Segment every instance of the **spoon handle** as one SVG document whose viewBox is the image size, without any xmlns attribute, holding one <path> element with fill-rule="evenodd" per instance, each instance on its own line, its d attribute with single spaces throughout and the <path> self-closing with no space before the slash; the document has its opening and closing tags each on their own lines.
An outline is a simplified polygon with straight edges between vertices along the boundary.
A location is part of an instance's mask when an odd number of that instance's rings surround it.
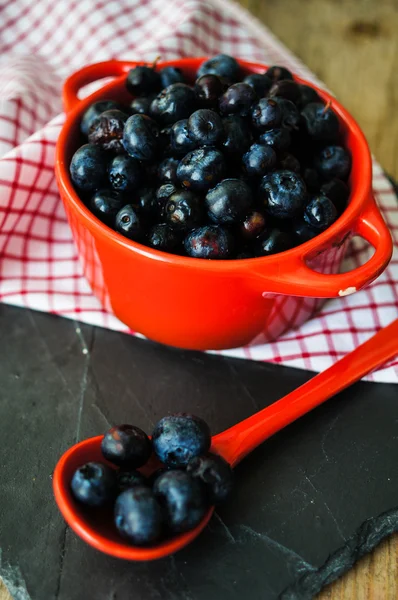
<svg viewBox="0 0 398 600">
<path fill-rule="evenodd" d="M 348 387 L 376 368 L 384 364 L 398 354 L 398 319 L 396 319 L 354 350 L 328 368 L 282 398 L 266 408 L 219 434 L 213 438 L 213 448 L 234 466 L 259 445 L 271 436 L 342 390 Z"/>
</svg>

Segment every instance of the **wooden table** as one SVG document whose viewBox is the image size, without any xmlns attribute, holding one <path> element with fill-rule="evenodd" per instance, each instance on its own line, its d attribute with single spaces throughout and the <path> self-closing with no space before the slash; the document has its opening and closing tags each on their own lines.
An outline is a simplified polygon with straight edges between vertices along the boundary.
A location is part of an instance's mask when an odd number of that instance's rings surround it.
<svg viewBox="0 0 398 600">
<path fill-rule="evenodd" d="M 385 170 L 398 180 L 398 1 L 391 0 L 240 0 L 241 4 L 247 8 L 272 30 L 336 95 L 357 120 L 367 136 L 372 151 Z M 318 600 L 396 600 L 398 596 L 398 535 L 395 535 L 377 548 L 371 555 L 365 557 L 352 570 L 339 580 L 329 586 L 318 596 Z"/>
</svg>

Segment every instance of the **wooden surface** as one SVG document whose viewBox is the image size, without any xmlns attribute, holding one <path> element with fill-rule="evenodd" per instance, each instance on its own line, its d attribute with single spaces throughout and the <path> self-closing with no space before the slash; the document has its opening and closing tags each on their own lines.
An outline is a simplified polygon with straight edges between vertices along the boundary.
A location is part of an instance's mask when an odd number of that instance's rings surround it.
<svg viewBox="0 0 398 600">
<path fill-rule="evenodd" d="M 372 151 L 385 170 L 398 180 L 398 2 L 394 0 L 240 0 L 241 4 L 247 8 L 272 30 L 336 95 L 357 120 L 367 136 Z M 365 557 L 348 573 L 321 593 L 316 600 L 396 600 L 398 596 L 398 534 L 382 544 L 370 555 Z"/>
<path fill-rule="evenodd" d="M 6 586 L 3 582 L 1 578 L 0 579 L 0 600 L 14 600 L 10 594 Z"/>
</svg>

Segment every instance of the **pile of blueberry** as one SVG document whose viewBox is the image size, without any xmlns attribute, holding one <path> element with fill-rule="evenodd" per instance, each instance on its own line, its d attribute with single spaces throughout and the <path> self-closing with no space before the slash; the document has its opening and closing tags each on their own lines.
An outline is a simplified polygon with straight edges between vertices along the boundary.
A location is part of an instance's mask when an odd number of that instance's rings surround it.
<svg viewBox="0 0 398 600">
<path fill-rule="evenodd" d="M 121 535 L 135 545 L 146 545 L 153 544 L 168 536 L 185 532 L 193 528 L 201 521 L 209 507 L 224 501 L 232 491 L 233 479 L 231 467 L 224 459 L 217 455 L 209 453 L 211 438 L 209 427 L 202 419 L 189 414 L 177 414 L 162 418 L 155 427 L 151 440 L 140 428 L 130 425 L 122 425 L 111 428 L 104 436 L 101 446 L 103 456 L 113 467 L 104 462 L 89 462 L 76 469 L 71 482 L 71 489 L 75 498 L 92 509 L 113 505 L 115 527 Z M 163 465 L 146 478 L 138 469 L 144 466 L 154 453 Z"/>
<path fill-rule="evenodd" d="M 349 195 L 347 181 L 351 166 L 351 153 L 342 145 L 338 117 L 311 87 L 297 83 L 286 68 L 274 66 L 262 74 L 244 74 L 233 56 L 219 55 L 201 64 L 194 82 L 187 81 L 183 73 L 176 67 L 137 66 L 128 73 L 126 85 L 133 98 L 129 107 L 110 100 L 99 101 L 89 107 L 81 120 L 81 130 L 85 143 L 75 152 L 70 165 L 71 178 L 81 198 L 99 219 L 126 237 L 163 251 L 199 258 L 220 259 L 264 256 L 286 250 L 305 242 L 327 229 L 345 209 Z"/>
</svg>

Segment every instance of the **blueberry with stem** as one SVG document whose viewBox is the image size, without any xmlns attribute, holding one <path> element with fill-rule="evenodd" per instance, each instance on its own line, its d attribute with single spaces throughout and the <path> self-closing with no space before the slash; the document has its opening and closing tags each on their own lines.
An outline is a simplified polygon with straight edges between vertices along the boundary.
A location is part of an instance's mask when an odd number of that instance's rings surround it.
<svg viewBox="0 0 398 600">
<path fill-rule="evenodd" d="M 153 93 L 157 93 L 161 87 L 161 78 L 158 72 L 152 67 L 156 64 L 156 60 L 154 64 L 151 68 L 150 66 L 140 65 L 133 68 L 128 72 L 126 82 L 126 87 L 129 92 L 135 96 L 144 96 Z"/>
</svg>

